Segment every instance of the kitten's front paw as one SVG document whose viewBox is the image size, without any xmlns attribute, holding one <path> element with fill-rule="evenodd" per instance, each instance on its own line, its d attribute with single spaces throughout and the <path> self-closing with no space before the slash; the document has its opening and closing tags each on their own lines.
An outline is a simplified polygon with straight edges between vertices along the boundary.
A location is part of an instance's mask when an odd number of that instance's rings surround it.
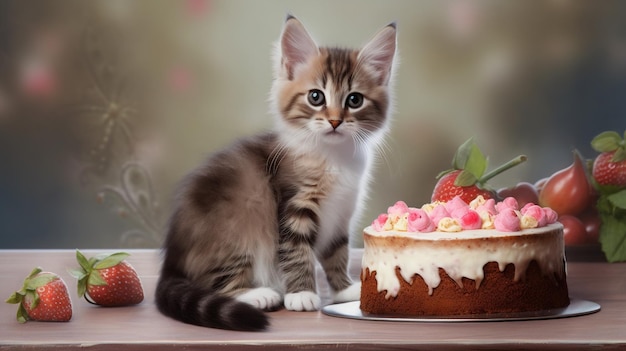
<svg viewBox="0 0 626 351">
<path fill-rule="evenodd" d="M 272 310 L 279 306 L 281 302 L 281 295 L 273 289 L 265 287 L 262 287 L 251 289 L 240 295 L 235 298 L 240 301 L 245 302 L 253 306 L 263 310 Z"/>
<path fill-rule="evenodd" d="M 360 299 L 361 282 L 353 283 L 353 284 L 347 288 L 340 291 L 334 293 L 333 298 L 333 302 L 338 303 L 352 301 L 356 301 Z"/>
<path fill-rule="evenodd" d="M 312 311 L 319 310 L 321 304 L 321 300 L 319 296 L 315 293 L 311 291 L 303 291 L 296 293 L 289 293 L 285 295 L 285 299 L 284 304 L 286 309 L 294 311 Z"/>
</svg>

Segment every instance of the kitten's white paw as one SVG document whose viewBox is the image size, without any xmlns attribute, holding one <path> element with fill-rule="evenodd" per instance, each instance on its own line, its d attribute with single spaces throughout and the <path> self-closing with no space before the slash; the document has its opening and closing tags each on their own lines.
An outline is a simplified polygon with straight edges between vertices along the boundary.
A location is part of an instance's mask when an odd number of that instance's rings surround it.
<svg viewBox="0 0 626 351">
<path fill-rule="evenodd" d="M 285 295 L 284 305 L 286 309 L 294 311 L 312 311 L 319 310 L 321 305 L 321 300 L 319 296 L 315 293 L 311 291 L 302 291 L 297 293 L 290 293 Z"/>
<path fill-rule="evenodd" d="M 347 288 L 340 291 L 334 293 L 333 298 L 333 302 L 338 303 L 352 301 L 356 301 L 360 299 L 361 282 L 353 283 L 353 284 Z"/>
<path fill-rule="evenodd" d="M 238 300 L 247 303 L 251 305 L 260 309 L 266 310 L 273 309 L 281 304 L 281 295 L 276 291 L 270 288 L 266 287 L 257 288 L 251 289 L 240 295 L 235 298 Z"/>
</svg>

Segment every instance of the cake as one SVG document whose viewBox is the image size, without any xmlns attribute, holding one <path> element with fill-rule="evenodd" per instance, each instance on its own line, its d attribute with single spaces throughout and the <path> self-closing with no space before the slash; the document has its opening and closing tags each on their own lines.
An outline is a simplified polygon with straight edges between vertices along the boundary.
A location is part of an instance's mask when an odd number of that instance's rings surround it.
<svg viewBox="0 0 626 351">
<path fill-rule="evenodd" d="M 567 287 L 562 225 L 556 221 L 557 215 L 553 210 L 529 203 L 519 210 L 515 199 L 509 198 L 497 203 L 492 199 L 486 200 L 480 196 L 468 205 L 458 197 L 446 203 L 427 204 L 419 208 L 410 208 L 400 200 L 364 230 L 364 250 L 362 262 L 360 308 L 363 314 L 410 316 L 444 316 L 511 315 L 521 313 L 543 312 L 566 307 L 570 304 Z"/>
</svg>

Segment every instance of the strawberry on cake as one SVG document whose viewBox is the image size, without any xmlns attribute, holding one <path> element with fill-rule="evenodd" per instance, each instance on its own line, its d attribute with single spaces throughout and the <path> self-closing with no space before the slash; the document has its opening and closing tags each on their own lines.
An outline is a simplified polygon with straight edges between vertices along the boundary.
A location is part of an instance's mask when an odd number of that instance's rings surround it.
<svg viewBox="0 0 626 351">
<path fill-rule="evenodd" d="M 447 202 L 435 202 L 414 209 L 399 201 L 364 230 L 364 250 L 361 279 L 362 283 L 360 308 L 364 314 L 415 316 L 445 316 L 502 314 L 548 310 L 569 306 L 562 227 L 554 211 L 531 203 L 519 208 L 515 198 L 507 198 L 499 202 L 479 196 L 468 204 L 458 196 Z"/>
</svg>

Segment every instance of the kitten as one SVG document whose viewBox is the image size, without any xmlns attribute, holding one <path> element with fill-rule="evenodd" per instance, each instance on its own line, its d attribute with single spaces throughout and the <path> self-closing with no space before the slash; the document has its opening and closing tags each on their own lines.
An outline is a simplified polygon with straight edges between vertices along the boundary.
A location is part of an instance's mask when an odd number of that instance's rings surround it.
<svg viewBox="0 0 626 351">
<path fill-rule="evenodd" d="M 297 311 L 311 311 L 320 309 L 320 298 L 316 292 L 315 263 L 319 261 L 325 272 L 336 302 L 359 300 L 360 283 L 354 284 L 347 273 L 349 234 L 363 202 L 373 156 L 387 130 L 390 101 L 389 87 L 396 48 L 396 28 L 394 23 L 382 29 L 360 50 L 318 47 L 300 22 L 288 15 L 277 47 L 276 66 L 271 94 L 271 105 L 277 120 L 274 130 L 238 141 L 213 155 L 183 180 L 164 244 L 164 260 L 156 291 L 156 303 L 162 313 L 183 322 L 202 326 L 238 330 L 263 330 L 270 324 L 264 312 L 282 308 Z"/>
</svg>

